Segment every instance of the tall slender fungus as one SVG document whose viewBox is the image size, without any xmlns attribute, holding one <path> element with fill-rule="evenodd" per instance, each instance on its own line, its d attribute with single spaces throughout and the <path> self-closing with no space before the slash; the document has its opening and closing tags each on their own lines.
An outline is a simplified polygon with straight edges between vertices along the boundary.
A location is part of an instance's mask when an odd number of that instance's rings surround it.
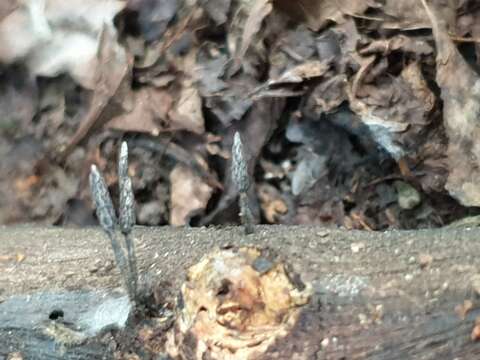
<svg viewBox="0 0 480 360">
<path fill-rule="evenodd" d="M 89 179 L 92 196 L 95 202 L 96 208 L 96 212 L 98 220 L 105 232 L 109 233 L 113 233 L 115 229 L 115 225 L 117 221 L 112 201 L 105 181 L 95 165 L 92 165 L 90 174 Z"/>
<path fill-rule="evenodd" d="M 129 281 L 132 285 L 134 297 L 136 300 L 138 272 L 137 268 L 135 251 L 132 237 L 129 236 L 136 221 L 135 210 L 135 202 L 132 184 L 131 180 L 128 175 L 128 148 L 126 142 L 122 142 L 121 149 L 119 154 L 118 175 L 120 191 L 119 219 L 121 232 L 124 236 L 128 259 L 129 261 L 130 277 Z"/>
<path fill-rule="evenodd" d="M 239 193 L 239 203 L 241 220 L 246 234 L 250 234 L 254 232 L 253 217 L 250 206 L 247 192 L 251 185 L 248 173 L 247 163 L 245 157 L 244 147 L 239 133 L 237 131 L 234 136 L 234 140 L 232 148 L 232 168 L 231 166 L 232 179 Z"/>
<path fill-rule="evenodd" d="M 127 144 L 123 142 L 120 149 L 118 165 L 118 175 L 120 191 L 120 196 L 119 219 L 117 219 L 111 198 L 105 181 L 95 165 L 92 165 L 89 178 L 92 197 L 95 203 L 97 217 L 101 226 L 109 238 L 115 258 L 116 263 L 123 278 L 127 292 L 131 301 L 136 302 L 137 296 L 137 291 L 138 275 L 133 240 L 130 235 L 135 222 L 135 203 L 131 180 L 128 176 L 128 149 Z M 117 236 L 117 228 L 119 227 L 124 239 L 124 245 L 121 244 Z"/>
</svg>

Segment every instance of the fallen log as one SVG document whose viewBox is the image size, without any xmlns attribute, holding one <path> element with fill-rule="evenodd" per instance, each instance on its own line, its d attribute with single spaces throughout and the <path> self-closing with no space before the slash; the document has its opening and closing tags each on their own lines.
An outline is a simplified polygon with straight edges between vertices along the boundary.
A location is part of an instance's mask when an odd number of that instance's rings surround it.
<svg viewBox="0 0 480 360">
<path fill-rule="evenodd" d="M 166 294 L 178 294 L 185 279 L 186 270 L 215 249 L 231 245 L 238 247 L 248 245 L 270 249 L 281 255 L 313 290 L 312 297 L 299 322 L 299 336 L 290 340 L 296 344 L 275 344 L 279 349 L 286 348 L 300 359 L 471 359 L 480 358 L 480 323 L 477 319 L 480 315 L 480 229 L 440 229 L 413 231 L 379 232 L 348 231 L 311 227 L 257 226 L 253 235 L 245 235 L 241 228 L 135 228 L 134 235 L 137 250 L 138 266 L 142 278 L 162 284 L 160 290 Z M 108 359 L 119 355 L 118 348 L 128 349 L 129 340 L 137 347 L 142 335 L 129 330 L 131 307 L 121 287 L 120 274 L 113 264 L 113 255 L 104 233 L 99 229 L 72 229 L 23 226 L 0 228 L 0 358 L 49 359 Z M 287 358 L 287 352 L 280 350 L 264 358 Z M 56 322 L 60 317 L 67 326 L 59 329 Z M 137 354 L 137 358 L 152 358 L 151 353 Z M 118 344 L 121 334 L 127 334 L 124 344 Z"/>
</svg>

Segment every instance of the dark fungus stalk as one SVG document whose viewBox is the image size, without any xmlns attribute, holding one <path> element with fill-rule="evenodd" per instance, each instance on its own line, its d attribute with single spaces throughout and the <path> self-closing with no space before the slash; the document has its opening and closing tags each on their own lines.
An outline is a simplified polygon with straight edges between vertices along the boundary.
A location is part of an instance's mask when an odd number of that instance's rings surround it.
<svg viewBox="0 0 480 360">
<path fill-rule="evenodd" d="M 128 295 L 131 301 L 136 302 L 137 294 L 138 273 L 136 266 L 136 260 L 133 241 L 130 235 L 132 229 L 135 222 L 135 205 L 132 187 L 131 180 L 128 176 L 128 150 L 127 145 L 124 141 L 121 146 L 119 157 L 119 169 L 118 169 L 120 193 L 120 198 L 119 221 L 117 220 L 111 198 L 106 184 L 102 176 L 95 165 L 92 165 L 89 179 L 92 196 L 95 202 L 96 208 L 96 213 L 101 226 L 110 240 L 116 263 L 124 280 Z M 117 232 L 118 224 L 124 239 L 127 255 L 127 257 L 117 237 Z"/>
<path fill-rule="evenodd" d="M 232 167 L 231 169 L 233 181 L 239 193 L 239 203 L 241 220 L 246 234 L 250 234 L 254 232 L 253 217 L 249 204 L 248 195 L 247 193 L 250 186 L 250 180 L 248 174 L 247 164 L 242 141 L 239 133 L 235 132 L 232 150 Z"/>
<path fill-rule="evenodd" d="M 128 259 L 129 261 L 130 277 L 129 281 L 131 284 L 133 289 L 134 299 L 136 300 L 138 276 L 135 251 L 132 237 L 130 236 L 132 229 L 136 222 L 135 211 L 135 202 L 131 179 L 128 177 L 128 147 L 126 142 L 122 142 L 119 155 L 118 168 L 118 175 L 120 191 L 119 219 L 121 232 L 124 236 Z"/>
</svg>

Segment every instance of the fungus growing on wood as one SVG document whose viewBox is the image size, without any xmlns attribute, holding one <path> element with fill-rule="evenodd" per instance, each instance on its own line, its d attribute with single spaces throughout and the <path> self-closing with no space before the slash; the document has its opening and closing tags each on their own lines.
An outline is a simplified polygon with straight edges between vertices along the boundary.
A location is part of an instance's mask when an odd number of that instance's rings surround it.
<svg viewBox="0 0 480 360">
<path fill-rule="evenodd" d="M 189 269 L 186 282 L 182 285 L 181 298 L 176 323 L 169 335 L 167 350 L 172 357 L 183 359 L 226 359 L 230 360 L 259 359 L 279 342 L 288 341 L 288 337 L 297 323 L 303 306 L 309 303 L 312 286 L 304 284 L 293 275 L 282 261 L 266 251 L 251 246 L 237 249 L 222 249 L 205 256 L 201 261 Z"/>
<path fill-rule="evenodd" d="M 247 166 L 247 162 L 245 156 L 244 147 L 240 135 L 237 131 L 234 136 L 234 140 L 232 148 L 232 162 L 231 169 L 232 179 L 239 194 L 240 217 L 246 234 L 250 234 L 254 232 L 253 217 L 250 206 L 248 196 L 248 191 L 251 185 L 251 180 L 250 182 Z"/>
<path fill-rule="evenodd" d="M 136 302 L 137 298 L 137 291 L 138 275 L 133 240 L 130 234 L 135 223 L 135 202 L 131 180 L 128 175 L 128 149 L 127 144 L 123 141 L 120 151 L 118 161 L 118 176 L 120 195 L 120 200 L 119 219 L 117 219 L 111 198 L 105 181 L 95 165 L 92 165 L 89 179 L 92 196 L 95 202 L 97 217 L 104 231 L 110 240 L 116 263 L 122 275 L 128 295 L 132 302 Z M 123 244 L 119 241 L 116 232 L 119 227 L 124 239 Z"/>
</svg>

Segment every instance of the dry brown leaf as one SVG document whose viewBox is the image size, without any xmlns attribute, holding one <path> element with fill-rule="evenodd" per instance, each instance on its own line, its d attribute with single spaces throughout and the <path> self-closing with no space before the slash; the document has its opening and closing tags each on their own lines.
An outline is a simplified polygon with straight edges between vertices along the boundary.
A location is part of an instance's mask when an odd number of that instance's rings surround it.
<svg viewBox="0 0 480 360">
<path fill-rule="evenodd" d="M 407 82 L 414 95 L 417 99 L 421 100 L 420 104 L 424 106 L 425 114 L 432 110 L 435 104 L 435 96 L 428 86 L 427 82 L 423 76 L 418 62 L 412 62 L 403 69 L 401 75 L 403 79 Z"/>
<path fill-rule="evenodd" d="M 360 116 L 363 123 L 368 126 L 376 141 L 398 161 L 413 149 L 408 148 L 408 144 L 417 143 L 422 129 L 429 124 L 429 114 L 435 102 L 435 98 L 422 75 L 417 63 L 413 62 L 402 70 L 399 76 L 395 77 L 385 73 L 386 69 L 373 67 L 376 57 L 372 55 L 366 58 L 356 55 L 356 59 L 362 66 L 355 76 L 351 86 L 347 91 L 349 98 L 351 110 Z M 367 84 L 367 77 L 371 77 Z"/>
<path fill-rule="evenodd" d="M 99 36 L 104 26 L 109 27 L 114 32 L 113 17 L 125 7 L 125 1 L 113 0 L 72 0 L 68 1 L 58 0 L 22 0 L 23 5 L 18 7 L 0 22 L 0 62 L 11 63 L 20 60 L 26 63 L 33 75 L 54 76 L 63 73 L 68 73 L 82 86 L 93 89 L 96 84 L 94 75 L 96 66 L 95 57 L 99 45 Z"/>
<path fill-rule="evenodd" d="M 105 26 L 100 37 L 97 59 L 99 65 L 94 70 L 96 82 L 92 99 L 89 110 L 69 143 L 62 152 L 61 157 L 64 160 L 78 144 L 88 136 L 95 127 L 99 127 L 116 115 L 125 111 L 126 107 L 131 106 L 130 91 L 130 71 L 132 64 L 132 60 L 122 47 L 117 43 L 116 36 L 112 30 Z"/>
<path fill-rule="evenodd" d="M 335 111 L 343 102 L 347 100 L 347 88 L 348 84 L 346 75 L 340 74 L 326 79 L 321 79 L 321 81 L 313 90 L 309 95 L 305 106 L 309 116 L 316 117 L 323 113 L 328 112 Z"/>
<path fill-rule="evenodd" d="M 478 121 L 480 117 L 480 78 L 466 62 L 450 38 L 446 28 L 446 20 L 441 18 L 434 8 L 430 8 L 426 1 L 422 0 L 431 22 L 437 49 L 437 56 L 436 60 L 437 66 L 436 80 L 441 90 L 441 94 L 444 104 L 444 123 L 447 135 L 449 139 L 447 154 L 449 166 L 449 171 L 446 187 L 450 194 L 465 206 L 480 206 L 480 200 L 480 149 L 480 125 Z"/>
<path fill-rule="evenodd" d="M 312 60 L 296 66 L 286 71 L 277 79 L 269 80 L 267 84 L 270 86 L 281 84 L 295 83 L 299 83 L 309 79 L 322 76 L 329 69 L 330 65 L 326 62 Z"/>
<path fill-rule="evenodd" d="M 185 83 L 178 94 L 172 90 L 158 89 L 150 87 L 145 87 L 133 93 L 133 107 L 132 111 L 120 115 L 114 118 L 109 122 L 108 127 L 120 130 L 127 131 L 143 132 L 155 135 L 165 131 L 185 130 L 200 134 L 204 134 L 204 120 L 202 110 L 202 102 L 197 89 Z"/>
<path fill-rule="evenodd" d="M 296 1 L 286 0 L 277 0 L 275 4 L 294 17 L 299 17 L 304 19 L 310 28 L 314 31 L 318 31 L 326 26 L 330 22 L 343 23 L 348 16 L 361 16 L 373 1 L 365 0 L 358 0 L 354 1 L 348 0 L 300 0 Z"/>
<path fill-rule="evenodd" d="M 199 134 L 203 134 L 205 130 L 202 109 L 202 102 L 198 90 L 192 86 L 186 86 L 182 87 L 177 101 L 173 108 L 169 113 L 169 118 L 172 120 L 170 125 L 173 130 L 177 130 L 181 129 L 190 131 Z"/>
<path fill-rule="evenodd" d="M 150 134 L 156 136 L 161 132 L 170 130 L 168 114 L 173 105 L 173 99 L 171 93 L 166 90 L 149 87 L 144 87 L 137 91 L 132 93 L 134 103 L 133 108 L 130 112 L 122 114 L 112 119 L 108 124 L 109 128 L 125 131 L 141 132 Z"/>
<path fill-rule="evenodd" d="M 245 23 L 243 28 L 243 32 L 241 40 L 241 44 L 238 50 L 235 55 L 234 59 L 234 63 L 229 71 L 230 75 L 231 75 L 237 72 L 241 65 L 241 63 L 251 44 L 261 27 L 263 20 L 269 15 L 273 8 L 272 4 L 272 0 L 254 0 L 254 4 L 252 5 Z"/>
<path fill-rule="evenodd" d="M 189 217 L 193 215 L 197 211 L 205 209 L 212 193 L 212 188 L 207 184 L 196 174 L 191 170 L 183 165 L 177 165 L 172 171 L 170 175 L 171 191 L 171 210 L 170 225 L 179 226 L 188 224 Z"/>
<path fill-rule="evenodd" d="M 409 30 L 425 28 L 430 28 L 431 25 L 427 15 L 420 1 L 414 0 L 404 0 L 400 1 L 394 0 L 387 0 L 380 10 L 386 15 L 379 24 L 382 28 Z"/>
<path fill-rule="evenodd" d="M 373 41 L 367 46 L 358 51 L 360 54 L 366 56 L 374 53 L 378 53 L 384 56 L 391 53 L 391 52 L 400 50 L 406 53 L 412 53 L 417 55 L 429 55 L 433 53 L 433 47 L 428 43 L 428 39 L 416 38 L 409 37 L 404 35 L 398 35 L 388 39 L 382 39 Z"/>
<path fill-rule="evenodd" d="M 412 30 L 426 28 L 431 28 L 431 23 L 421 1 L 415 0 L 404 0 L 400 1 L 396 0 L 386 0 L 378 9 L 385 14 L 379 18 L 379 26 L 386 29 L 391 29 Z M 454 25 L 456 16 L 456 6 L 449 1 L 434 0 L 433 2 L 438 6 L 441 13 L 441 17 L 446 20 L 450 24 Z"/>
<path fill-rule="evenodd" d="M 269 80 L 252 91 L 249 95 L 250 96 L 257 99 L 264 97 L 284 97 L 301 95 L 304 92 L 293 91 L 288 88 L 288 86 L 301 83 L 310 79 L 321 77 L 323 75 L 327 72 L 330 66 L 328 62 L 326 62 L 315 60 L 311 60 L 295 66 L 282 73 L 278 78 L 274 78 Z"/>
<path fill-rule="evenodd" d="M 257 185 L 257 192 L 260 202 L 261 207 L 264 215 L 267 221 L 272 224 L 278 221 L 279 216 L 286 214 L 288 210 L 287 204 L 285 202 L 282 198 L 280 192 L 273 186 L 267 183 Z"/>
</svg>

